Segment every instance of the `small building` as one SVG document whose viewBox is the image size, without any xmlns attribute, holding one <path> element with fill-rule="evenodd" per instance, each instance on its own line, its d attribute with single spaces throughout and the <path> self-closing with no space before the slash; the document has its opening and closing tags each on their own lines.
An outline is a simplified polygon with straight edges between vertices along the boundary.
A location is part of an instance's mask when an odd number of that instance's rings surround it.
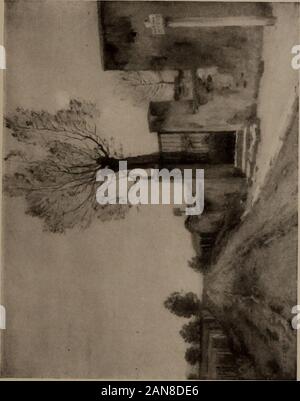
<svg viewBox="0 0 300 401">
<path fill-rule="evenodd" d="M 265 3 L 249 3 L 188 2 L 182 1 L 167 3 L 163 1 L 140 2 L 134 1 L 104 1 L 99 4 L 99 24 L 104 70 L 144 70 L 185 69 L 214 66 L 226 71 L 235 69 L 241 60 L 246 64 L 249 57 L 248 46 L 255 47 L 262 33 L 260 29 L 253 29 L 253 27 L 262 26 L 272 23 L 271 8 Z"/>
<path fill-rule="evenodd" d="M 247 143 L 243 128 L 257 122 L 256 113 L 256 103 L 259 81 L 264 68 L 261 58 L 263 27 L 275 23 L 270 6 L 266 3 L 175 2 L 154 1 L 148 2 L 124 1 L 98 1 L 101 57 L 104 70 L 118 70 L 125 74 L 134 71 L 170 72 L 174 73 L 174 100 L 150 99 L 148 118 L 150 132 L 156 132 L 165 162 L 181 164 L 185 162 L 207 164 L 233 164 L 240 168 L 242 164 L 238 152 L 244 154 Z"/>
</svg>

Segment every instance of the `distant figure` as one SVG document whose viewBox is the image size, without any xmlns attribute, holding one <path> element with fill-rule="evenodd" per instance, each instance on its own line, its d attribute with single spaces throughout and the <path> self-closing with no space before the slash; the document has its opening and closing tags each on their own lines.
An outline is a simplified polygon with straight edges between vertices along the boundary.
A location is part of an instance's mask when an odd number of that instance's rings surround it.
<svg viewBox="0 0 300 401">
<path fill-rule="evenodd" d="M 234 77 L 230 74 L 226 73 L 218 73 L 218 67 L 213 66 L 215 67 L 199 68 L 197 70 L 197 76 L 200 81 L 204 86 L 208 92 L 212 92 L 213 90 L 220 91 L 227 89 L 235 89 L 234 81 Z"/>
</svg>

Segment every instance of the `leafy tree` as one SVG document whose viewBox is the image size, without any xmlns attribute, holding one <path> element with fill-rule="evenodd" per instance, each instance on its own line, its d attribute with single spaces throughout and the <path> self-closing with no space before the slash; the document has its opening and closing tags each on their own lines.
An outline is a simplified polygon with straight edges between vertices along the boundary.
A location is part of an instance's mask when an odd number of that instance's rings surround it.
<svg viewBox="0 0 300 401">
<path fill-rule="evenodd" d="M 180 330 L 180 334 L 186 343 L 195 343 L 199 344 L 200 342 L 201 324 L 201 320 L 199 319 L 195 319 L 197 320 L 192 321 L 187 324 L 183 325 L 182 329 Z"/>
<path fill-rule="evenodd" d="M 164 305 L 170 312 L 180 317 L 184 317 L 188 318 L 194 315 L 198 315 L 200 309 L 201 303 L 196 294 L 189 292 L 185 294 L 178 292 L 174 292 L 165 300 Z"/>
<path fill-rule="evenodd" d="M 188 261 L 188 266 L 194 270 L 195 271 L 201 273 L 206 273 L 207 269 L 208 271 L 208 266 L 203 257 L 195 256 L 196 257 L 192 257 L 192 259 Z"/>
<path fill-rule="evenodd" d="M 151 100 L 159 100 L 163 99 L 167 96 L 167 92 L 171 89 L 174 90 L 174 80 L 166 80 L 160 71 L 157 72 L 153 71 L 127 71 L 125 72 L 121 72 L 119 76 L 119 80 L 120 84 L 118 88 L 118 93 L 121 93 L 122 97 L 128 97 L 132 99 L 135 105 L 139 105 L 146 101 L 147 102 Z"/>
<path fill-rule="evenodd" d="M 129 205 L 99 205 L 96 200 L 96 174 L 99 169 L 107 167 L 117 172 L 119 168 L 119 160 L 127 160 L 129 169 L 140 167 L 153 167 L 159 158 L 157 154 L 144 155 L 124 158 L 122 153 L 122 147 L 117 148 L 112 138 L 108 140 L 98 134 L 95 122 L 98 112 L 94 103 L 72 99 L 66 109 L 60 110 L 53 114 L 46 111 L 32 111 L 21 108 L 17 108 L 15 113 L 5 119 L 6 125 L 14 139 L 14 149 L 7 154 L 5 158 L 6 163 L 4 181 L 4 190 L 11 196 L 24 196 L 27 206 L 26 213 L 41 218 L 44 223 L 44 229 L 53 232 L 63 233 L 67 229 L 76 226 L 86 228 L 94 218 L 105 220 L 124 218 L 129 208 Z"/>
<path fill-rule="evenodd" d="M 201 351 L 200 347 L 195 346 L 191 346 L 193 347 L 188 348 L 185 353 L 185 360 L 192 365 L 196 365 L 200 360 L 201 355 Z"/>
</svg>

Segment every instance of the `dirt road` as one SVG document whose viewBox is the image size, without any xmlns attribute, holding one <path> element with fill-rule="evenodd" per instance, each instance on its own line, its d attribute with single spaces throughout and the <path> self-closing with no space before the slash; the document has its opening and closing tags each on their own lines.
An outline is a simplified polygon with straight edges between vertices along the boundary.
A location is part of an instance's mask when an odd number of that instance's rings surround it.
<svg viewBox="0 0 300 401">
<path fill-rule="evenodd" d="M 291 328 L 291 307 L 297 303 L 297 227 L 298 217 L 297 213 L 298 179 L 298 114 L 294 112 L 294 118 L 286 135 L 282 149 L 267 176 L 266 183 L 260 194 L 259 200 L 242 222 L 231 235 L 217 262 L 205 279 L 205 290 L 204 298 L 217 317 L 225 327 L 237 356 L 241 358 L 241 375 L 246 378 L 293 379 L 296 374 L 296 331 Z"/>
</svg>

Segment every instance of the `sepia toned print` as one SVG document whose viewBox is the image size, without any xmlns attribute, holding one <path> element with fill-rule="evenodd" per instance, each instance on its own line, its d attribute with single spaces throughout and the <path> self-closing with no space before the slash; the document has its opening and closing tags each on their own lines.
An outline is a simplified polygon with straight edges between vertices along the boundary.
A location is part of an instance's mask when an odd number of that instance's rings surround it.
<svg viewBox="0 0 300 401">
<path fill-rule="evenodd" d="M 249 379 L 295 380 L 297 368 L 297 325 L 293 320 L 297 311 L 298 167 L 299 3 L 153 1 L 108 1 L 6 0 L 4 21 L 6 52 L 3 173 L 3 294 L 1 302 L 6 310 L 6 328 L 2 334 L 2 377 L 25 378 L 150 379 L 244 380 Z M 183 184 L 188 171 L 191 194 L 182 198 Z M 152 180 L 155 172 L 157 185 L 155 193 Z"/>
</svg>

